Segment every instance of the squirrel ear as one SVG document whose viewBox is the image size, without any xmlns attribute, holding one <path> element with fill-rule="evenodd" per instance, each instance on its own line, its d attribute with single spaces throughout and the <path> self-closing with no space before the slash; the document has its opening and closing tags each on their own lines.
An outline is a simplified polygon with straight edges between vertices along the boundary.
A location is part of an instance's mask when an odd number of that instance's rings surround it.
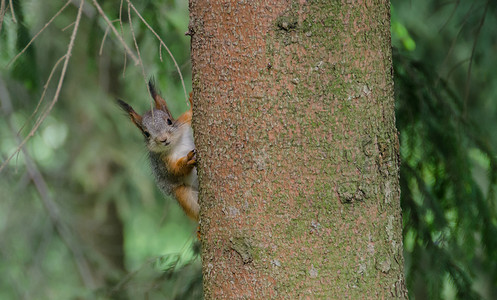
<svg viewBox="0 0 497 300">
<path fill-rule="evenodd" d="M 134 110 L 130 105 L 120 99 L 117 100 L 119 106 L 129 115 L 132 121 L 139 129 L 143 131 L 142 126 L 142 117 L 137 113 Z"/>
<path fill-rule="evenodd" d="M 167 106 L 167 104 L 165 100 L 157 93 L 153 80 L 149 80 L 149 91 L 155 103 L 156 109 L 161 110 L 165 112 L 172 118 L 172 116 Z"/>
</svg>

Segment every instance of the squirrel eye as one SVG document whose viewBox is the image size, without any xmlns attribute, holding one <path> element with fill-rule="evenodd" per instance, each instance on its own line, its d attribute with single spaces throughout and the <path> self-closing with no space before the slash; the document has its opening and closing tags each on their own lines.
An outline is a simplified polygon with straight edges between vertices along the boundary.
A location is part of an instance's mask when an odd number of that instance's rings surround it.
<svg viewBox="0 0 497 300">
<path fill-rule="evenodd" d="M 150 133 L 146 131 L 143 131 L 144 134 L 146 138 L 149 138 L 150 137 Z"/>
<path fill-rule="evenodd" d="M 168 118 L 167 120 L 167 124 L 170 125 L 172 125 L 172 121 Z"/>
</svg>

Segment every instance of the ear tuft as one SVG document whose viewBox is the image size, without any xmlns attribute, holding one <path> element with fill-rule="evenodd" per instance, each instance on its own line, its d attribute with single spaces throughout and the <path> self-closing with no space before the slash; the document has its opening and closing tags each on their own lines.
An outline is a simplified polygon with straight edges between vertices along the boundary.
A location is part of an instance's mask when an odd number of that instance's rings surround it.
<svg viewBox="0 0 497 300">
<path fill-rule="evenodd" d="M 170 118 L 172 118 L 172 116 L 167 106 L 166 102 L 160 95 L 157 91 L 155 87 L 154 79 L 152 77 L 149 81 L 148 85 L 150 94 L 154 100 L 156 109 L 161 110 L 167 113 Z"/>
<path fill-rule="evenodd" d="M 129 113 L 134 110 L 132 108 L 129 104 L 128 104 L 122 100 L 121 99 L 117 99 L 117 101 L 118 105 L 126 112 Z"/>
<path fill-rule="evenodd" d="M 157 92 L 155 88 L 155 81 L 153 77 L 151 77 L 148 83 L 149 91 L 153 99 L 155 100 L 156 96 L 158 96 Z"/>
<path fill-rule="evenodd" d="M 122 100 L 121 99 L 117 99 L 117 102 L 120 107 L 127 113 L 132 121 L 139 129 L 143 131 L 142 124 L 142 117 L 137 113 L 134 110 L 131 106 Z"/>
</svg>

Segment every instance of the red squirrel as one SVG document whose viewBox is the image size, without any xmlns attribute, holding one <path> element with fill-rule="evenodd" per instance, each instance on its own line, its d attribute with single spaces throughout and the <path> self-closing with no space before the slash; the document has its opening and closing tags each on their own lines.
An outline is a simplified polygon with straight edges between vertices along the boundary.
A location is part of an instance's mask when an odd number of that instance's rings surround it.
<svg viewBox="0 0 497 300">
<path fill-rule="evenodd" d="M 190 105 L 190 109 L 176 119 L 173 118 L 167 106 L 166 102 L 156 91 L 153 82 L 149 80 L 149 87 L 150 93 L 155 103 L 155 107 L 141 116 L 135 112 L 133 108 L 125 102 L 119 99 L 117 100 L 120 107 L 128 114 L 132 121 L 141 131 L 145 138 L 149 154 L 152 170 L 158 186 L 163 193 L 173 195 L 186 213 L 191 219 L 198 221 L 199 212 L 198 197 L 198 182 L 196 166 L 196 154 L 191 125 L 192 117 L 192 92 L 189 97 Z"/>
</svg>

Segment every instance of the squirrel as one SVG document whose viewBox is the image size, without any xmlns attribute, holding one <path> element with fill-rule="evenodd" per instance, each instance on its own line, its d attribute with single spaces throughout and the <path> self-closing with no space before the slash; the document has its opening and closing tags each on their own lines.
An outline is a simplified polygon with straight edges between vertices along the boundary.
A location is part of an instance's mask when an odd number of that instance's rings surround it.
<svg viewBox="0 0 497 300">
<path fill-rule="evenodd" d="M 181 206 L 188 217 L 198 222 L 199 215 L 198 194 L 198 182 L 196 166 L 196 153 L 191 125 L 192 117 L 192 92 L 189 96 L 190 109 L 176 119 L 172 117 L 165 100 L 158 94 L 151 79 L 148 84 L 150 93 L 155 103 L 155 107 L 141 116 L 128 104 L 122 100 L 118 99 L 118 104 L 129 116 L 131 120 L 140 130 L 144 136 L 147 146 L 152 170 L 159 188 L 164 194 L 173 195 Z"/>
</svg>

